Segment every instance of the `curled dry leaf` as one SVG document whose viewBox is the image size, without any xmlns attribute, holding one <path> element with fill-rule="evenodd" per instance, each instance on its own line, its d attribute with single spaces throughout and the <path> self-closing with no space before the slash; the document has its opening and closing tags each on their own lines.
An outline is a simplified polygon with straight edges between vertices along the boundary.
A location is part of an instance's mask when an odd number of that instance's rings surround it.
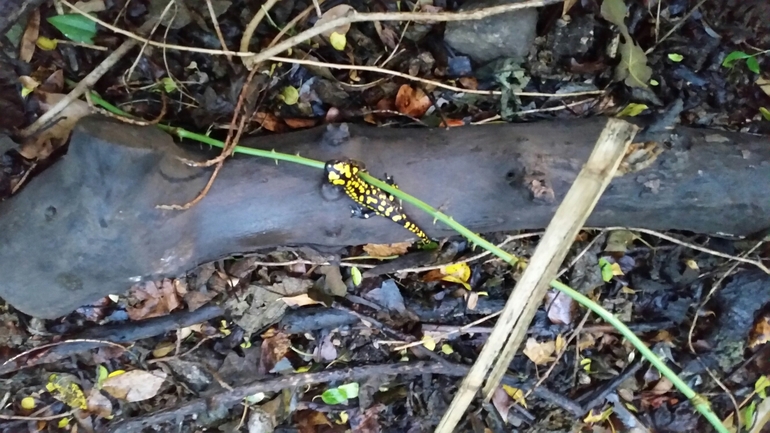
<svg viewBox="0 0 770 433">
<path fill-rule="evenodd" d="M 65 107 L 53 120 L 50 127 L 27 139 L 22 145 L 19 151 L 24 158 L 41 160 L 46 158 L 54 151 L 63 145 L 68 139 L 73 128 L 79 119 L 90 113 L 90 108 L 86 102 L 81 100 L 75 100 Z M 55 93 L 34 92 L 39 96 L 41 109 L 45 112 L 67 95 Z"/>
<path fill-rule="evenodd" d="M 20 42 L 19 59 L 24 62 L 30 63 L 36 47 L 36 42 L 39 36 L 40 18 L 40 13 L 38 9 L 35 9 L 29 16 L 25 30 Z"/>
<path fill-rule="evenodd" d="M 105 380 L 101 388 L 117 399 L 133 402 L 146 400 L 155 396 L 160 388 L 167 375 L 163 370 L 144 371 L 146 370 L 133 370 L 128 372 L 110 377 Z"/>
<path fill-rule="evenodd" d="M 526 343 L 523 353 L 533 362 L 537 365 L 545 364 L 554 361 L 555 343 L 554 341 L 540 343 L 535 338 L 529 338 Z"/>
<path fill-rule="evenodd" d="M 430 98 L 426 95 L 422 89 L 418 88 L 415 89 L 406 84 L 401 86 L 395 100 L 395 106 L 399 112 L 414 117 L 419 118 L 423 116 L 431 105 Z"/>
<path fill-rule="evenodd" d="M 346 16 L 349 14 L 355 13 L 355 9 L 351 6 L 346 4 L 340 4 L 326 11 L 316 22 L 314 26 L 320 26 L 332 21 Z M 332 33 L 336 33 L 344 35 L 350 30 L 350 23 L 330 29 L 321 34 L 328 40 Z"/>
<path fill-rule="evenodd" d="M 379 258 L 393 256 L 399 256 L 405 254 L 408 250 L 408 248 L 413 244 L 410 242 L 401 242 L 403 243 L 385 244 L 368 244 L 364 245 L 363 250 L 372 257 L 377 257 Z"/>
</svg>

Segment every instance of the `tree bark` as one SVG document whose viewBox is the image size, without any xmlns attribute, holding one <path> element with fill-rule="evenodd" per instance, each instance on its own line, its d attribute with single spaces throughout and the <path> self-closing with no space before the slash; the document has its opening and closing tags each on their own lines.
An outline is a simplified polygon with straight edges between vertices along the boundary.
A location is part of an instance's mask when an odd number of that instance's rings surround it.
<svg viewBox="0 0 770 433">
<path fill-rule="evenodd" d="M 349 199 L 330 200 L 321 193 L 322 173 L 312 168 L 246 156 L 229 159 L 206 199 L 188 211 L 159 210 L 154 206 L 191 201 L 206 182 L 211 170 L 187 167 L 176 156 L 204 159 L 199 144 L 176 146 L 170 137 L 155 128 L 123 125 L 91 117 L 80 122 L 73 135 L 68 154 L 30 182 L 18 195 L 0 204 L 0 296 L 29 315 L 52 318 L 111 293 L 121 293 L 138 281 L 180 275 L 201 263 L 229 255 L 283 245 L 340 246 L 410 240 L 411 233 L 384 218 L 350 219 Z M 606 120 L 599 119 L 496 125 L 443 129 L 389 129 L 350 125 L 348 137 L 344 128 L 320 128 L 247 140 L 242 145 L 298 154 L 320 160 L 347 157 L 365 162 L 372 175 L 392 174 L 402 189 L 438 208 L 476 233 L 544 228 L 592 149 Z M 770 148 L 765 137 L 677 127 L 670 142 L 657 143 L 662 152 L 643 169 L 614 179 L 587 222 L 594 227 L 625 225 L 655 229 L 747 235 L 770 227 Z M 452 231 L 433 223 L 432 217 L 404 207 L 432 238 L 450 235 Z"/>
</svg>

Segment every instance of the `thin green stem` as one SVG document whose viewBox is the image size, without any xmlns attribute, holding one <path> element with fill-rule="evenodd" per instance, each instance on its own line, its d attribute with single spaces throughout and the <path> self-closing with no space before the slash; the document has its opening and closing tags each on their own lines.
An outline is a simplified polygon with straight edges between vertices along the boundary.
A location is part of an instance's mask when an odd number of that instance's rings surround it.
<svg viewBox="0 0 770 433">
<path fill-rule="evenodd" d="M 688 398 L 694 406 L 712 425 L 720 433 L 728 433 L 727 429 L 710 407 L 707 400 L 696 393 L 683 381 L 621 321 L 611 313 L 585 296 L 557 280 L 551 280 L 550 286 L 572 298 L 577 302 L 595 313 L 618 330 L 639 352 L 646 359 L 684 395 Z M 512 265 L 518 262 L 517 258 L 482 238 L 453 219 L 424 202 L 364 172 L 360 177 L 365 181 L 424 211 L 464 236 L 472 242 Z M 235 146 L 234 152 L 249 155 L 297 163 L 316 168 L 324 169 L 324 162 L 298 156 L 240 146 Z M 158 127 L 181 139 L 190 139 L 220 148 L 224 148 L 224 142 L 210 137 L 167 125 L 157 124 Z M 116 114 L 131 117 L 122 110 L 99 97 L 95 92 L 90 95 L 93 102 Z"/>
</svg>

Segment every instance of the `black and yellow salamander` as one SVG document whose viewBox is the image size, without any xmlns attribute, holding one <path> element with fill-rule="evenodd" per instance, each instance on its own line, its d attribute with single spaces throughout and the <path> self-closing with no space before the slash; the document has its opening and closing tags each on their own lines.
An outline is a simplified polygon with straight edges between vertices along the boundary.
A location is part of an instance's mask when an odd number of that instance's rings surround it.
<svg viewBox="0 0 770 433">
<path fill-rule="evenodd" d="M 368 218 L 372 215 L 377 215 L 385 217 L 409 230 L 425 242 L 431 241 L 423 230 L 412 221 L 404 212 L 401 205 L 395 197 L 379 188 L 369 184 L 359 177 L 359 173 L 365 172 L 364 164 L 351 160 L 332 160 L 325 163 L 326 180 L 332 185 L 341 188 L 356 204 L 351 210 L 352 215 L 361 218 Z M 387 177 L 385 182 L 397 188 L 391 177 Z"/>
</svg>

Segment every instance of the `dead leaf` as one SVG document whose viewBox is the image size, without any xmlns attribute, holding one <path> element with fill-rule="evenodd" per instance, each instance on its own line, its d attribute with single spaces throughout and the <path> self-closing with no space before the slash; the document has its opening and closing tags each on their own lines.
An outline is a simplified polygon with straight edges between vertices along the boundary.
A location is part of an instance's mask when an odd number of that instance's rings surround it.
<svg viewBox="0 0 770 433">
<path fill-rule="evenodd" d="M 147 371 L 143 370 L 133 370 L 125 373 L 109 377 L 103 383 L 102 388 L 115 398 L 129 402 L 134 402 L 146 400 L 155 396 L 163 383 L 167 375 L 164 371 L 160 370 Z"/>
<path fill-rule="evenodd" d="M 316 120 L 308 118 L 284 118 L 283 120 L 289 128 L 294 129 L 310 128 L 316 125 Z"/>
<path fill-rule="evenodd" d="M 494 406 L 500 415 L 501 418 L 507 423 L 508 414 L 510 407 L 514 404 L 513 400 L 506 392 L 502 387 L 498 387 L 495 391 L 492 397 L 492 402 Z"/>
<path fill-rule="evenodd" d="M 532 361 L 537 365 L 542 365 L 554 361 L 555 343 L 554 341 L 540 343 L 535 338 L 529 338 L 526 343 L 523 353 Z"/>
<path fill-rule="evenodd" d="M 99 12 L 106 10 L 106 6 L 105 5 L 104 0 L 90 0 L 88 1 L 79 1 L 75 3 L 76 7 L 84 12 L 88 13 Z"/>
<path fill-rule="evenodd" d="M 367 244 L 363 246 L 363 250 L 372 257 L 383 258 L 393 256 L 400 256 L 406 253 L 408 249 L 413 243 L 411 242 L 401 242 L 403 243 L 383 244 Z"/>
<path fill-rule="evenodd" d="M 25 158 L 35 160 L 41 160 L 46 158 L 55 150 L 64 144 L 68 139 L 73 128 L 78 120 L 90 113 L 90 108 L 86 102 L 81 100 L 75 100 L 65 107 L 53 120 L 50 127 L 36 135 L 28 138 L 22 145 L 18 152 Z M 38 92 L 34 92 L 40 99 L 40 106 L 43 112 L 47 111 L 67 95 L 62 94 Z"/>
<path fill-rule="evenodd" d="M 552 289 L 547 292 L 546 309 L 549 320 L 555 324 L 571 324 L 573 320 L 573 313 L 576 307 L 575 302 L 568 296 Z"/>
<path fill-rule="evenodd" d="M 625 253 L 630 245 L 631 245 L 638 236 L 632 232 L 627 230 L 616 230 L 611 232 L 607 239 L 606 245 L 604 249 L 605 252 L 618 253 Z"/>
<path fill-rule="evenodd" d="M 421 88 L 413 88 L 406 84 L 405 84 L 400 87 L 395 100 L 395 106 L 399 112 L 414 117 L 419 118 L 423 116 L 431 105 L 430 99 Z"/>
<path fill-rule="evenodd" d="M 129 305 L 126 310 L 129 316 L 133 320 L 138 320 L 165 315 L 181 306 L 181 301 L 172 281 L 169 279 L 165 279 L 159 283 L 153 282 L 148 282 L 142 283 L 131 288 L 129 294 Z"/>
<path fill-rule="evenodd" d="M 20 42 L 19 59 L 24 62 L 29 63 L 33 56 L 36 47 L 36 43 L 39 35 L 40 19 L 40 14 L 39 9 L 34 9 L 29 16 L 25 30 Z"/>
<path fill-rule="evenodd" d="M 204 292 L 196 290 L 186 293 L 183 298 L 185 303 L 190 311 L 194 311 L 211 301 L 215 297 L 217 296 L 217 292 L 212 291 L 208 291 Z"/>
<path fill-rule="evenodd" d="M 755 320 L 749 334 L 748 346 L 753 349 L 770 341 L 770 318 L 768 314 L 764 314 Z"/>
<path fill-rule="evenodd" d="M 458 81 L 463 87 L 464 88 L 468 89 L 475 90 L 478 88 L 478 82 L 476 78 L 472 77 L 461 77 Z"/>
<path fill-rule="evenodd" d="M 440 122 L 440 127 L 454 127 L 465 126 L 465 122 L 461 119 L 446 119 L 446 122 L 442 120 L 441 124 Z"/>
<path fill-rule="evenodd" d="M 266 374 L 272 370 L 278 361 L 284 358 L 291 349 L 291 345 L 290 336 L 280 331 L 271 331 L 269 337 L 264 337 L 261 347 L 259 370 L 259 374 Z"/>
<path fill-rule="evenodd" d="M 333 361 L 337 358 L 338 354 L 337 350 L 332 339 L 333 333 L 328 333 L 320 342 L 316 347 L 314 351 L 314 356 L 317 361 L 326 363 Z"/>
<path fill-rule="evenodd" d="M 256 112 L 252 118 L 252 120 L 259 124 L 267 130 L 271 132 L 284 132 L 286 129 L 286 127 L 282 120 L 281 120 L 274 115 L 270 113 L 264 112 Z"/>
<path fill-rule="evenodd" d="M 323 14 L 316 22 L 313 26 L 320 26 L 337 19 L 355 13 L 355 9 L 351 6 L 346 4 L 341 4 L 331 8 L 325 12 Z M 330 29 L 322 33 L 321 34 L 328 40 L 332 33 L 336 33 L 344 35 L 350 30 L 350 23 L 346 24 Z"/>
<path fill-rule="evenodd" d="M 374 22 L 375 29 L 380 39 L 386 47 L 392 50 L 396 48 L 399 40 L 399 35 L 392 27 L 385 25 L 378 21 Z"/>
<path fill-rule="evenodd" d="M 324 425 L 331 427 L 332 423 L 328 419 L 324 413 L 310 410 L 302 410 L 296 412 L 294 415 L 299 433 L 315 433 L 322 430 L 316 427 Z"/>
<path fill-rule="evenodd" d="M 300 294 L 300 295 L 289 297 L 279 298 L 288 305 L 294 307 L 300 307 L 310 305 L 315 305 L 317 304 L 322 305 L 322 303 L 317 301 L 313 299 L 307 294 Z"/>
<path fill-rule="evenodd" d="M 662 377 L 656 384 L 649 392 L 654 395 L 662 395 L 667 393 L 673 389 L 673 385 L 671 381 L 665 377 Z"/>
<path fill-rule="evenodd" d="M 109 418 L 112 414 L 112 402 L 96 388 L 92 388 L 87 399 L 87 408 L 88 412 L 102 418 Z"/>
</svg>

